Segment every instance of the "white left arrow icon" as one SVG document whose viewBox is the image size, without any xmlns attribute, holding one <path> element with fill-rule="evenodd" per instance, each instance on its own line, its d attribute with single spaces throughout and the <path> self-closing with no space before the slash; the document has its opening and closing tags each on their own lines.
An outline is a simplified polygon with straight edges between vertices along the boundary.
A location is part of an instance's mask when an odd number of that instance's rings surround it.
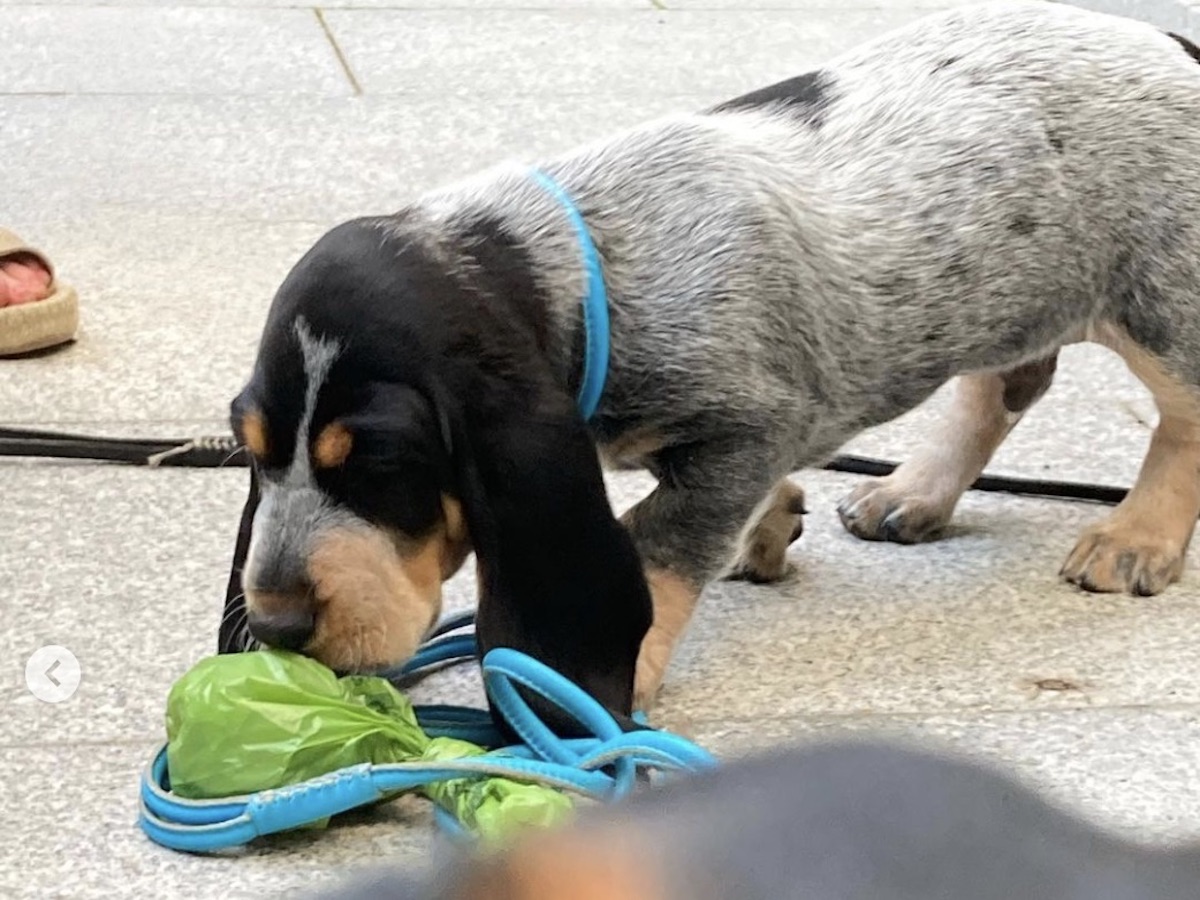
<svg viewBox="0 0 1200 900">
<path fill-rule="evenodd" d="M 81 668 L 78 660 L 70 650 L 58 645 L 49 645 L 36 650 L 26 663 L 25 676 L 27 687 L 37 699 L 50 703 L 58 703 L 68 699 L 76 692 L 81 680 Z"/>
</svg>

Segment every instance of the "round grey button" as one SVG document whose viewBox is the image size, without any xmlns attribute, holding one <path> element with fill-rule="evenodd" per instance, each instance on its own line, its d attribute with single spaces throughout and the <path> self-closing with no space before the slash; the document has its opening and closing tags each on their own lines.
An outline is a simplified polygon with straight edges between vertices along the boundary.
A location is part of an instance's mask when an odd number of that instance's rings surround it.
<svg viewBox="0 0 1200 900">
<path fill-rule="evenodd" d="M 44 702 L 57 703 L 67 700 L 74 694 L 81 681 L 81 668 L 78 659 L 67 648 L 57 645 L 47 645 L 34 652 L 26 663 L 25 676 L 27 687 L 36 698 Z"/>
</svg>

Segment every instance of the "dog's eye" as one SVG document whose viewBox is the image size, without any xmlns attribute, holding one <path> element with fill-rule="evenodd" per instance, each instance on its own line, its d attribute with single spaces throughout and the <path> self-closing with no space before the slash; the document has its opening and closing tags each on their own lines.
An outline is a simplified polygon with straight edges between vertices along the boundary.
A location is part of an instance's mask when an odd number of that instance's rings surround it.
<svg viewBox="0 0 1200 900">
<path fill-rule="evenodd" d="M 351 456 L 345 465 L 318 475 L 318 481 L 326 492 L 357 515 L 368 521 L 393 528 L 413 536 L 423 535 L 436 525 L 441 509 L 440 498 L 442 493 L 434 467 L 411 460 L 394 459 L 383 461 Z"/>
</svg>

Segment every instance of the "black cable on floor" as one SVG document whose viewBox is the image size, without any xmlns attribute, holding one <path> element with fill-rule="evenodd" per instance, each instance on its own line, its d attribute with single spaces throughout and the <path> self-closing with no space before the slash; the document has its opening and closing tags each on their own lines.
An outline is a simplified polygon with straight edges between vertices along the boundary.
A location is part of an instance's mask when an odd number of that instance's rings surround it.
<svg viewBox="0 0 1200 900">
<path fill-rule="evenodd" d="M 249 466 L 248 456 L 232 435 L 170 439 L 124 439 L 26 429 L 0 428 L 0 456 L 34 458 L 64 458 L 152 467 L 224 468 Z M 1095 484 L 1033 479 L 984 474 L 971 485 L 972 490 L 1046 498 L 1093 502 L 1114 505 L 1124 498 L 1129 489 Z M 898 466 L 895 462 L 854 455 L 838 455 L 821 467 L 828 471 L 878 477 L 889 474 Z"/>
<path fill-rule="evenodd" d="M 224 436 L 167 439 L 125 439 L 27 429 L 0 428 L 0 456 L 16 457 L 74 459 L 152 467 L 167 466 L 201 468 L 244 467 L 249 465 L 249 459 L 234 437 Z"/>
<path fill-rule="evenodd" d="M 1129 489 L 1095 484 L 1033 479 L 983 474 L 969 488 L 974 491 L 1007 493 L 1035 497 L 1093 502 L 1114 505 L 1121 503 Z M 897 467 L 896 463 L 872 458 L 852 455 L 839 455 L 822 468 L 831 471 L 876 477 L 888 475 Z"/>
</svg>

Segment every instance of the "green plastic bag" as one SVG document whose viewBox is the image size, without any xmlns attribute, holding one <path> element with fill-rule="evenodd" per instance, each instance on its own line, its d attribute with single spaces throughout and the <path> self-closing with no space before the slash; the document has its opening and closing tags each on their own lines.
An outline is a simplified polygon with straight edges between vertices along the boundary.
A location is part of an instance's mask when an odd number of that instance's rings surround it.
<svg viewBox="0 0 1200 900">
<path fill-rule="evenodd" d="M 281 787 L 353 765 L 460 759 L 485 753 L 484 747 L 449 738 L 431 738 L 419 726 L 411 702 L 382 677 L 341 676 L 311 658 L 282 651 L 266 650 L 207 657 L 174 684 L 167 701 L 167 760 L 172 792 L 186 799 L 221 798 Z M 427 785 L 419 791 L 448 810 L 485 842 L 500 841 L 517 829 L 531 826 L 552 827 L 564 823 L 574 810 L 570 797 L 556 789 L 495 777 L 471 777 Z"/>
</svg>

